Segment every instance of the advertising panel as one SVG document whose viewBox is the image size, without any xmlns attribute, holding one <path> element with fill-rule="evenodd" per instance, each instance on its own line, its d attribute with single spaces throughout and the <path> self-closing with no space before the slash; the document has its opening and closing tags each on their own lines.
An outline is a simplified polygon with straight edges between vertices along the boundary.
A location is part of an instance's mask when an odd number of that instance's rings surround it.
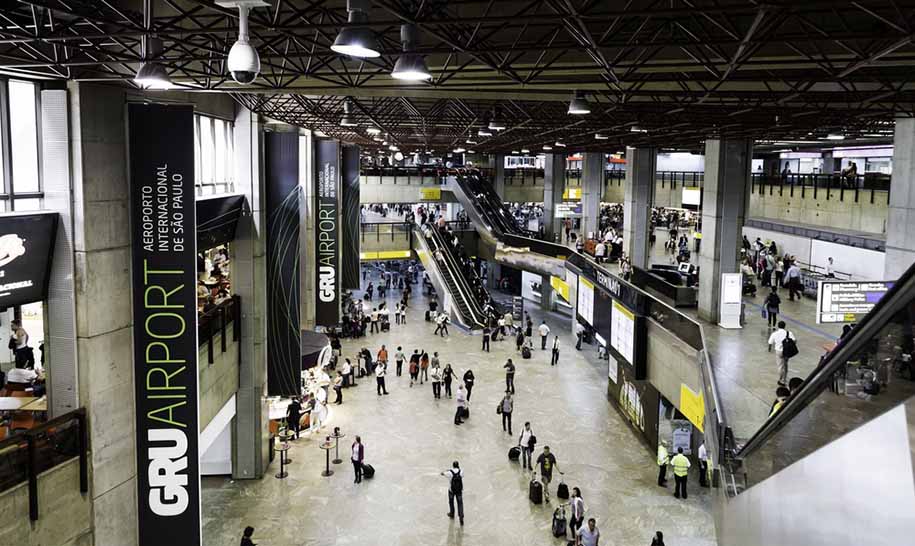
<svg viewBox="0 0 915 546">
<path fill-rule="evenodd" d="M 882 297 L 893 285 L 893 281 L 867 281 L 863 282 L 849 281 L 821 281 L 818 285 L 816 323 L 848 323 L 860 321 L 879 301 Z"/>
<path fill-rule="evenodd" d="M 341 216 L 342 228 L 342 243 L 346 249 L 341 252 L 342 286 L 345 289 L 357 290 L 360 286 L 360 244 L 361 240 L 360 221 L 360 146 L 344 146 L 342 150 L 342 169 L 341 184 L 342 206 Z"/>
<path fill-rule="evenodd" d="M 595 293 L 593 284 L 582 276 L 579 276 L 579 280 L 577 293 L 578 313 L 581 318 L 589 325 L 594 326 L 593 308 L 594 304 L 594 297 Z"/>
<path fill-rule="evenodd" d="M 23 215 L 13 214 L 0 216 L 0 308 L 6 308 L 43 300 L 46 296 L 50 269 L 57 229 L 58 213 L 40 213 Z"/>
<path fill-rule="evenodd" d="M 315 192 L 316 198 L 315 211 L 316 302 L 315 318 L 317 326 L 337 326 L 340 321 L 340 294 L 341 290 L 339 224 L 340 218 L 338 204 L 339 176 L 338 170 L 339 158 L 339 143 L 333 140 L 316 140 L 315 145 Z"/>
<path fill-rule="evenodd" d="M 128 105 L 130 168 L 130 199 L 132 263 L 134 364 L 135 368 L 137 487 L 139 542 L 141 546 L 169 544 L 200 545 L 200 487 L 198 461 L 198 406 L 195 199 L 194 172 L 194 109 L 189 105 L 137 104 Z"/>
<path fill-rule="evenodd" d="M 635 379 L 630 373 L 625 366 L 620 365 L 617 369 L 617 381 L 608 381 L 608 397 L 630 425 L 641 435 L 644 440 L 653 450 L 657 450 L 660 394 L 656 388 L 647 381 Z M 611 367 L 613 359 L 611 355 Z"/>
</svg>

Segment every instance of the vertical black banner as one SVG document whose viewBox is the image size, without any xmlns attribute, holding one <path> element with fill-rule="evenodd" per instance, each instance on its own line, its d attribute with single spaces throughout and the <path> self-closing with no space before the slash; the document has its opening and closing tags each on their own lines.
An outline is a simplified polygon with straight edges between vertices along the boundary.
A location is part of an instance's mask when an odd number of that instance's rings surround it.
<svg viewBox="0 0 915 546">
<path fill-rule="evenodd" d="M 299 134 L 292 132 L 287 133 L 278 132 L 265 134 L 265 154 L 267 229 L 267 293 L 268 393 L 272 396 L 288 396 L 300 394 L 301 377 L 300 322 L 299 234 L 301 187 L 299 183 Z"/>
<path fill-rule="evenodd" d="M 130 104 L 128 108 L 132 258 L 134 364 L 135 368 L 138 525 L 140 546 L 157 546 L 165 544 L 201 545 L 198 433 L 196 262 L 193 107 L 181 105 Z"/>
<path fill-rule="evenodd" d="M 344 289 L 356 290 L 360 288 L 360 175 L 360 148 L 356 146 L 344 146 L 342 152 L 342 176 L 341 181 L 343 201 L 341 219 L 343 223 L 342 236 L 343 249 L 341 258 L 342 264 L 342 285 Z"/>
<path fill-rule="evenodd" d="M 316 305 L 316 326 L 337 326 L 340 321 L 340 274 L 339 207 L 338 194 L 340 182 L 339 175 L 339 146 L 337 141 L 329 140 L 315 140 L 315 209 Z"/>
</svg>

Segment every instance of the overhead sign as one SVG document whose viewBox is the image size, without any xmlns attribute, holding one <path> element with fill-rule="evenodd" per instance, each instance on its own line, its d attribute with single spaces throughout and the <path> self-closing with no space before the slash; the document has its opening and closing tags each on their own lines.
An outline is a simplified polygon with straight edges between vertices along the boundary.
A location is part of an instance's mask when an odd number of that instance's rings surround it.
<svg viewBox="0 0 915 546">
<path fill-rule="evenodd" d="M 0 309 L 43 300 L 46 295 L 50 268 L 57 228 L 58 213 L 38 213 L 36 214 L 8 214 L 0 215 Z"/>
<path fill-rule="evenodd" d="M 848 323 L 860 321 L 877 303 L 893 285 L 893 281 L 820 281 L 818 286 L 816 323 Z"/>
<path fill-rule="evenodd" d="M 339 208 L 338 193 L 340 181 L 338 169 L 339 161 L 339 146 L 336 140 L 317 140 L 315 144 L 315 172 L 316 196 L 315 215 L 316 237 L 315 245 L 316 267 L 316 324 L 320 326 L 337 326 L 340 321 L 340 301 L 341 277 L 340 273 Z"/>
<path fill-rule="evenodd" d="M 194 111 L 192 106 L 135 103 L 128 106 L 130 161 L 130 195 L 133 303 L 134 374 L 136 401 L 136 437 L 139 546 L 155 546 L 164 544 L 201 545 L 198 434 L 198 405 L 195 200 L 194 171 Z"/>
<path fill-rule="evenodd" d="M 680 399 L 679 410 L 700 432 L 704 432 L 704 425 L 705 411 L 704 398 L 701 392 L 697 393 L 685 384 L 681 383 Z"/>
<path fill-rule="evenodd" d="M 424 201 L 437 201 L 441 200 L 441 189 L 436 187 L 437 188 L 420 188 L 420 199 Z"/>
</svg>

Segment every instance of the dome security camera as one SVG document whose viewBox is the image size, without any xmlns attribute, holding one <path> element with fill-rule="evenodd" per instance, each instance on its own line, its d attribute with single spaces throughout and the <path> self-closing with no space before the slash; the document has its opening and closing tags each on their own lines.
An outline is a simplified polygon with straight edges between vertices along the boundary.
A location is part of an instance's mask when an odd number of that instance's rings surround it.
<svg viewBox="0 0 915 546">
<path fill-rule="evenodd" d="M 259 56 L 255 48 L 249 43 L 248 24 L 248 11 L 255 7 L 270 6 L 262 0 L 223 0 L 215 2 L 220 6 L 226 8 L 237 7 L 239 11 L 239 37 L 230 50 L 227 61 L 227 67 L 234 81 L 240 84 L 250 84 L 258 77 L 261 68 Z"/>
<path fill-rule="evenodd" d="M 240 84 L 250 84 L 256 79 L 260 71 L 260 61 L 256 49 L 245 40 L 239 39 L 235 43 L 230 50 L 228 58 L 228 69 L 234 81 Z"/>
</svg>

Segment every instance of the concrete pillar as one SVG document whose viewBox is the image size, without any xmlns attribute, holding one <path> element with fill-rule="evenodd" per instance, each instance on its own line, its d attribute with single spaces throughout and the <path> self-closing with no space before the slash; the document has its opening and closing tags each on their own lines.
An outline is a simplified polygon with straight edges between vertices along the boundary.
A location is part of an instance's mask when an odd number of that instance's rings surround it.
<svg viewBox="0 0 915 546">
<path fill-rule="evenodd" d="M 550 275 L 541 275 L 541 297 L 540 308 L 545 311 L 552 311 L 554 308 L 554 304 L 553 289 L 551 284 Z"/>
<path fill-rule="evenodd" d="M 579 234 L 586 237 L 590 232 L 597 233 L 599 223 L 600 205 L 604 188 L 604 170 L 606 163 L 605 153 L 599 152 L 587 152 L 583 154 L 582 169 L 582 193 L 581 197 L 582 213 L 582 226 Z"/>
<path fill-rule="evenodd" d="M 700 274 L 699 278 L 698 317 L 713 323 L 718 323 L 721 274 L 739 271 L 738 261 L 743 227 L 749 197 L 752 150 L 752 140 L 731 140 L 707 139 L 705 147 L 705 169 L 701 216 L 702 224 L 702 241 L 699 257 Z"/>
<path fill-rule="evenodd" d="M 822 153 L 822 167 L 820 172 L 824 174 L 833 174 L 841 171 L 841 167 L 837 168 L 841 164 L 841 160 L 838 158 L 834 158 L 832 150 Z"/>
<path fill-rule="evenodd" d="M 502 278 L 501 265 L 493 260 L 487 260 L 487 284 L 490 289 L 496 289 L 498 286 L 498 281 Z"/>
<path fill-rule="evenodd" d="M 544 175 L 544 213 L 543 222 L 545 237 L 550 241 L 558 241 L 561 236 L 561 227 L 555 219 L 556 205 L 562 202 L 565 185 L 565 174 L 566 158 L 564 154 L 547 154 L 545 158 Z"/>
<path fill-rule="evenodd" d="M 778 176 L 781 171 L 781 166 L 778 154 L 766 156 L 763 159 L 763 171 L 766 175 L 771 176 Z"/>
<path fill-rule="evenodd" d="M 264 184 L 262 155 L 263 137 L 258 117 L 240 106 L 235 118 L 234 137 L 236 189 L 247 197 L 251 213 L 240 218 L 233 247 L 233 289 L 240 298 L 242 314 L 241 328 L 239 381 L 233 439 L 233 479 L 262 478 L 269 461 L 269 422 L 265 400 L 267 395 L 266 340 L 266 282 Z"/>
<path fill-rule="evenodd" d="M 893 161 L 893 168 L 887 224 L 887 239 L 884 278 L 888 280 L 898 279 L 915 261 L 915 222 L 915 147 L 915 118 L 897 118 L 895 121 Z"/>
<path fill-rule="evenodd" d="M 495 193 L 502 199 L 504 203 L 505 197 L 505 170 L 504 166 L 505 162 L 505 154 L 495 154 L 491 156 L 493 159 L 493 178 L 492 182 Z"/>
<path fill-rule="evenodd" d="M 651 209 L 654 199 L 657 156 L 656 148 L 651 147 L 635 148 L 627 146 L 624 204 L 624 227 L 623 232 L 624 250 L 629 257 L 633 266 L 647 270 L 649 258 L 649 232 Z"/>
</svg>

